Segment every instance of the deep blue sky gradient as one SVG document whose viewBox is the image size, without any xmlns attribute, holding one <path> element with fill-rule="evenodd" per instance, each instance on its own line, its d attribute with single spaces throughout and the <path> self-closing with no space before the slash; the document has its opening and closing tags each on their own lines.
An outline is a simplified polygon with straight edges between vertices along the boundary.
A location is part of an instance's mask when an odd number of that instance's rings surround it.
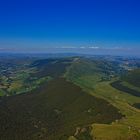
<svg viewBox="0 0 140 140">
<path fill-rule="evenodd" d="M 108 49 L 113 51 L 122 52 L 122 51 L 126 52 L 131 50 L 131 53 L 137 54 L 140 49 L 140 0 L 1 0 L 0 3 L 0 51 L 36 51 L 42 52 L 46 51 L 53 52 L 67 52 L 82 51 L 87 53 L 93 51 L 93 53 L 97 51 L 99 52 L 104 50 L 108 51 Z"/>
</svg>

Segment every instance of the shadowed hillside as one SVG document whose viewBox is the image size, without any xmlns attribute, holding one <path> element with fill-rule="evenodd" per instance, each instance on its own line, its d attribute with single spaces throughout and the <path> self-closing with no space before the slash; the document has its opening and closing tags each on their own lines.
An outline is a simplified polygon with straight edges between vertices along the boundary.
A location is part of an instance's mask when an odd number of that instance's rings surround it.
<svg viewBox="0 0 140 140">
<path fill-rule="evenodd" d="M 73 59 L 64 59 L 60 58 L 62 59 L 48 59 L 38 60 L 34 62 L 30 65 L 30 67 L 35 68 L 36 68 L 36 73 L 35 73 L 30 76 L 34 76 L 39 78 L 42 77 L 46 76 L 50 76 L 55 78 L 61 76 L 65 73 L 66 69 L 71 63 Z"/>
<path fill-rule="evenodd" d="M 111 86 L 117 89 L 126 93 L 128 93 L 134 96 L 140 97 L 140 92 L 136 90 L 135 90 L 123 85 L 121 82 L 122 81 L 116 81 L 112 83 L 111 82 Z"/>
<path fill-rule="evenodd" d="M 140 87 L 140 69 L 136 69 L 134 70 L 129 72 L 129 73 L 122 77 L 123 80 L 135 86 Z"/>
</svg>

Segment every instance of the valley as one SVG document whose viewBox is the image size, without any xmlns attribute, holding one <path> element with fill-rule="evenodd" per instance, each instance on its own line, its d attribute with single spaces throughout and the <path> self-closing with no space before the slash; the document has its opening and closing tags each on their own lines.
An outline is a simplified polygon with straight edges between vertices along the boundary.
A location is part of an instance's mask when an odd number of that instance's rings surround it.
<svg viewBox="0 0 140 140">
<path fill-rule="evenodd" d="M 5 74 L 5 77 L 1 81 L 0 112 L 0 138 L 3 140 L 54 140 L 118 140 L 139 140 L 140 136 L 140 109 L 139 111 L 140 97 L 139 95 L 140 91 L 138 84 L 139 80 L 134 71 L 135 76 L 131 76 L 133 79 L 127 78 L 127 72 L 130 78 L 130 71 L 133 75 L 133 71 L 126 70 L 126 66 L 124 67 L 126 59 L 114 58 L 88 57 L 69 57 L 65 58 L 43 58 L 18 59 L 18 63 L 14 61 L 10 66 L 7 64 L 7 60 L 0 63 L 6 72 L 9 70 L 11 74 Z M 127 67 L 131 67 L 135 71 L 136 67 L 139 69 L 139 61 L 136 61 L 135 65 L 128 65 Z M 1 71 L 1 79 L 4 75 L 2 69 Z M 8 87 L 6 85 L 9 78 L 12 80 L 9 81 Z M 131 83 L 135 81 L 136 76 L 136 85 Z M 6 86 L 5 89 L 2 85 Z M 131 64 L 132 60 L 130 60 Z"/>
</svg>

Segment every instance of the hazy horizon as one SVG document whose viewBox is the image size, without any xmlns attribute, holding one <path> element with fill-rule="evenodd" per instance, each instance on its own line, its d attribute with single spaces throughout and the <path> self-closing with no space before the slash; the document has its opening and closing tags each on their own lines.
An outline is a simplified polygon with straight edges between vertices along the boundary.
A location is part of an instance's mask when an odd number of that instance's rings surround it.
<svg viewBox="0 0 140 140">
<path fill-rule="evenodd" d="M 140 12 L 139 5 L 140 7 L 140 2 L 137 0 L 105 0 L 87 0 L 75 1 L 73 0 L 69 1 L 59 0 L 36 1 L 28 0 L 20 1 L 16 0 L 10 1 L 11 0 L 0 1 L 0 53 L 6 52 L 11 53 L 15 52 L 18 53 L 84 53 L 96 55 L 109 55 L 128 55 L 139 56 L 140 54 Z"/>
</svg>

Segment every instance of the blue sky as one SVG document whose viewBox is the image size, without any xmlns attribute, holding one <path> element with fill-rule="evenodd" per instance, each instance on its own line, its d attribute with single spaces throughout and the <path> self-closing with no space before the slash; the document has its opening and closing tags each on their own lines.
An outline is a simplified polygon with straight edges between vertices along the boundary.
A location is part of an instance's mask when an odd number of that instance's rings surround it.
<svg viewBox="0 0 140 140">
<path fill-rule="evenodd" d="M 100 54 L 104 53 L 121 54 L 129 54 L 140 55 L 140 0 L 4 0 L 0 2 L 0 52 L 6 51 L 15 52 L 74 52 Z"/>
</svg>

